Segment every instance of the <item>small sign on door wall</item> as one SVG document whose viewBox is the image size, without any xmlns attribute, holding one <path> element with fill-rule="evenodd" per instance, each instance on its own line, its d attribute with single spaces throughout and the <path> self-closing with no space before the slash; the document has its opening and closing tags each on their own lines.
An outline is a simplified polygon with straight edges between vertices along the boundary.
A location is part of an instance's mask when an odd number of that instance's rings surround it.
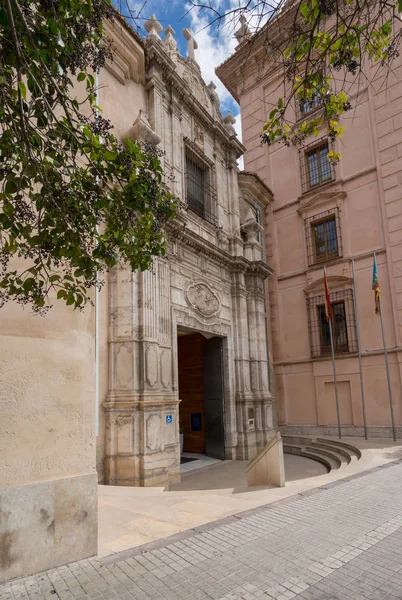
<svg viewBox="0 0 402 600">
<path fill-rule="evenodd" d="M 191 413 L 191 431 L 202 431 L 202 414 L 200 413 Z"/>
<path fill-rule="evenodd" d="M 173 423 L 173 415 L 169 414 L 167 415 L 166 416 L 166 424 L 168 425 Z"/>
</svg>

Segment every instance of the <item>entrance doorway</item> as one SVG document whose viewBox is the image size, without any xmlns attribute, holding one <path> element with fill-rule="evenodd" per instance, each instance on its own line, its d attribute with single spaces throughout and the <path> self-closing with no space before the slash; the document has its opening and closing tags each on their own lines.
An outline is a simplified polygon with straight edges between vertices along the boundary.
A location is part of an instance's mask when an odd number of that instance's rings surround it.
<svg viewBox="0 0 402 600">
<path fill-rule="evenodd" d="M 207 338 L 201 334 L 182 330 L 178 330 L 178 376 L 180 405 L 179 406 L 179 417 L 181 429 L 183 436 L 183 451 L 187 453 L 202 454 L 221 460 L 225 460 L 224 425 L 224 391 L 222 348 L 222 338 L 216 337 Z"/>
</svg>

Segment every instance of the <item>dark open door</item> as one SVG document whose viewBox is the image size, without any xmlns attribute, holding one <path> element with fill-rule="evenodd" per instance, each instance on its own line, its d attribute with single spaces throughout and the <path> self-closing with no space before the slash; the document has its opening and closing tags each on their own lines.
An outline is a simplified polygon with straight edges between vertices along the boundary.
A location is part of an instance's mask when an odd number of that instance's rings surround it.
<svg viewBox="0 0 402 600">
<path fill-rule="evenodd" d="M 204 344 L 203 352 L 204 372 L 204 411 L 206 442 L 206 455 L 215 458 L 225 460 L 224 423 L 224 410 L 223 412 L 224 400 L 223 365 L 222 354 L 222 338 L 213 338 L 208 340 Z"/>
</svg>

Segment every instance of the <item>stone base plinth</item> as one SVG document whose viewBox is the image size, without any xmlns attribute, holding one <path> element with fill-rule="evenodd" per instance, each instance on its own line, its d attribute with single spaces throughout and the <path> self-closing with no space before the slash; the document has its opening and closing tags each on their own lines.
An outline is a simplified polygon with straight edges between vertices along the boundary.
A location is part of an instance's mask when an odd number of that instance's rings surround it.
<svg viewBox="0 0 402 600">
<path fill-rule="evenodd" d="M 39 482 L 21 486 L 4 488 L 0 489 L 0 583 L 17 577 L 25 576 L 82 559 L 97 554 L 97 536 L 98 530 L 97 507 L 97 473 Z"/>
</svg>

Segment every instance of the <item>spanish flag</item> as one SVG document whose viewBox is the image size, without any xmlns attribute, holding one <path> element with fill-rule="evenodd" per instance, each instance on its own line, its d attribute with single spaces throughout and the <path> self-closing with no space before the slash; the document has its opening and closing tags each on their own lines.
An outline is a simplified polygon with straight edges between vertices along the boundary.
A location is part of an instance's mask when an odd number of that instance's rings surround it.
<svg viewBox="0 0 402 600">
<path fill-rule="evenodd" d="M 372 289 L 375 293 L 375 314 L 379 315 L 380 313 L 380 288 L 378 279 L 378 275 L 376 259 L 375 255 L 374 254 L 373 274 L 372 285 Z"/>
<path fill-rule="evenodd" d="M 324 268 L 324 281 L 325 301 L 325 305 L 326 321 L 328 324 L 331 318 L 331 306 L 330 297 L 327 280 L 325 266 Z"/>
</svg>

